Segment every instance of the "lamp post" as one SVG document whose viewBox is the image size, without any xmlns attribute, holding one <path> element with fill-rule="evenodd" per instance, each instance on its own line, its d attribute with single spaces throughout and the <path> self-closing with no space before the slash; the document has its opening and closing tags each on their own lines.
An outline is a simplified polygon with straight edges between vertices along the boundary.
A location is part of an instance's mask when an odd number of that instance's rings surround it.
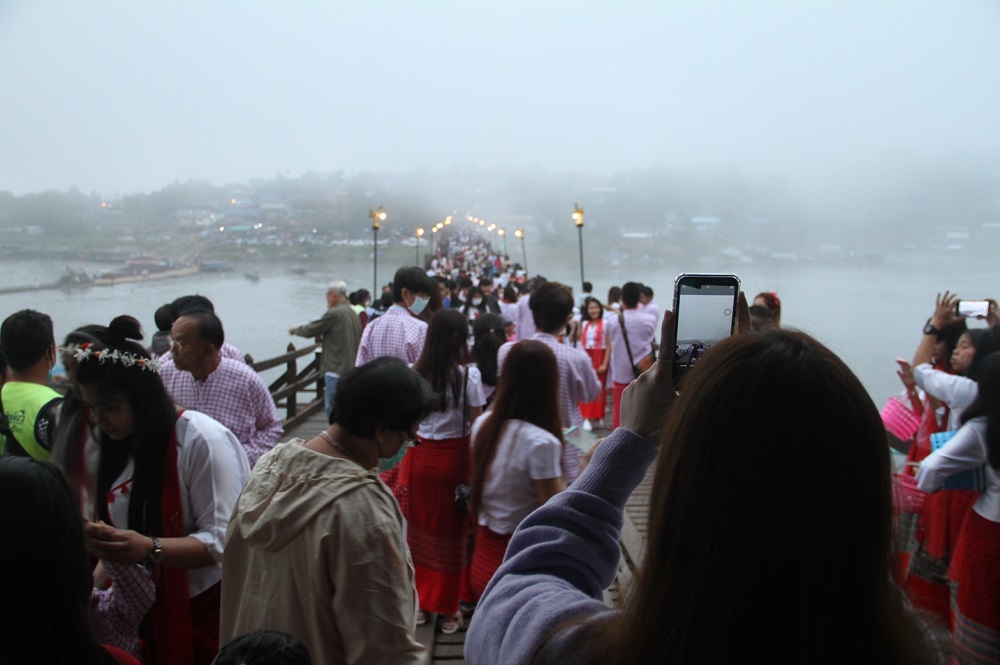
<svg viewBox="0 0 1000 665">
<path fill-rule="evenodd" d="M 508 253 L 506 235 L 506 231 L 502 228 L 497 230 L 498 235 L 502 238 L 503 242 L 504 254 L 506 257 Z"/>
<path fill-rule="evenodd" d="M 436 235 L 438 231 L 437 225 L 431 228 L 432 236 L 432 254 L 436 259 Z"/>
<path fill-rule="evenodd" d="M 574 203 L 574 210 L 572 217 L 578 230 L 579 238 L 579 249 L 581 288 L 585 280 L 584 275 L 584 266 L 583 245 L 582 232 L 584 224 L 584 209 Z"/>
<path fill-rule="evenodd" d="M 416 240 L 415 247 L 416 261 L 415 265 L 420 266 L 419 255 L 419 250 L 420 240 L 424 233 L 424 228 L 418 227 L 415 233 Z"/>
<path fill-rule="evenodd" d="M 526 277 L 529 274 L 527 264 L 526 258 L 525 241 L 525 233 L 523 229 L 516 229 L 514 233 L 515 237 L 519 238 L 521 242 L 522 252 L 522 262 L 525 272 Z"/>
<path fill-rule="evenodd" d="M 387 216 L 381 205 L 375 210 L 369 209 L 369 216 L 372 220 L 373 240 L 373 285 L 372 296 L 374 299 L 379 292 L 378 288 L 377 269 L 377 238 L 381 223 Z"/>
</svg>

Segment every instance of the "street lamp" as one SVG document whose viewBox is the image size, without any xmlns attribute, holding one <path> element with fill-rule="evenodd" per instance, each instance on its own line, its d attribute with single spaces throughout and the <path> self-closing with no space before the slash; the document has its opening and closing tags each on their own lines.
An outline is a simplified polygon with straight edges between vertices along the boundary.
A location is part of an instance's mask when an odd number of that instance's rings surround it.
<svg viewBox="0 0 1000 665">
<path fill-rule="evenodd" d="M 435 226 L 431 228 L 432 234 L 432 254 L 436 259 L 436 235 L 439 229 Z"/>
<path fill-rule="evenodd" d="M 516 229 L 514 233 L 515 237 L 519 238 L 521 242 L 522 252 L 522 262 L 525 272 L 526 277 L 529 274 L 527 264 L 526 258 L 525 241 L 525 233 L 523 229 Z"/>
<path fill-rule="evenodd" d="M 584 281 L 584 268 L 583 245 L 582 232 L 584 224 L 584 210 L 578 205 L 574 203 L 574 210 L 572 217 L 578 230 L 579 238 L 580 276 L 581 274 L 581 288 Z"/>
<path fill-rule="evenodd" d="M 503 239 L 504 254 L 506 257 L 508 253 L 506 235 L 506 231 L 502 228 L 497 230 L 498 235 Z"/>
<path fill-rule="evenodd" d="M 416 256 L 416 261 L 415 265 L 420 265 L 419 256 L 419 251 L 420 239 L 424 234 L 424 228 L 418 227 L 415 234 L 416 236 L 415 252 Z"/>
<path fill-rule="evenodd" d="M 369 209 L 369 216 L 372 220 L 373 240 L 373 290 L 371 291 L 374 299 L 379 292 L 378 288 L 377 269 L 377 237 L 381 224 L 387 217 L 381 205 L 375 210 Z"/>
</svg>

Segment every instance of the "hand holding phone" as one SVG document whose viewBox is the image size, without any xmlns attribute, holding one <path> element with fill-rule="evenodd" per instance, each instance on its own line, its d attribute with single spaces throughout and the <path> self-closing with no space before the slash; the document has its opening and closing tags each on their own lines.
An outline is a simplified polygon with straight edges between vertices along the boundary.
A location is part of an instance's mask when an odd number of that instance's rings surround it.
<svg viewBox="0 0 1000 665">
<path fill-rule="evenodd" d="M 681 274 L 675 281 L 673 308 L 675 338 L 674 365 L 674 379 L 678 380 L 699 361 L 706 351 L 719 341 L 733 334 L 736 329 L 740 280 L 735 274 Z"/>
<path fill-rule="evenodd" d="M 955 313 L 958 317 L 981 319 L 986 319 L 990 311 L 990 302 L 986 300 L 958 300 L 955 304 Z"/>
</svg>

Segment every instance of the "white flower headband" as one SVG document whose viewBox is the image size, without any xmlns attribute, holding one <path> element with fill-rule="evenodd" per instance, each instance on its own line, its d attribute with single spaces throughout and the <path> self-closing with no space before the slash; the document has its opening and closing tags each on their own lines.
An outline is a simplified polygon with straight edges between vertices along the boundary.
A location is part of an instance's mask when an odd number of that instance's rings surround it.
<svg viewBox="0 0 1000 665">
<path fill-rule="evenodd" d="M 106 362 L 119 363 L 126 367 L 136 366 L 143 370 L 158 373 L 162 364 L 159 360 L 152 358 L 146 358 L 137 354 L 108 349 L 93 349 L 91 343 L 86 342 L 80 345 L 72 344 L 64 347 L 64 352 L 69 353 L 79 362 L 92 358 L 96 359 L 102 364 Z"/>
</svg>

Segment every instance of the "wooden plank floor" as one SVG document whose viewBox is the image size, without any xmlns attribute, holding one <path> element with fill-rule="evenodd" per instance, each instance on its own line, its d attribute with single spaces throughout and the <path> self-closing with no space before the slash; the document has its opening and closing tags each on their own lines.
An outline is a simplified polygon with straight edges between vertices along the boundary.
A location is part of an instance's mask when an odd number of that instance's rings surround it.
<svg viewBox="0 0 1000 665">
<path fill-rule="evenodd" d="M 623 554 L 617 579 L 605 593 L 605 601 L 612 606 L 618 606 L 632 579 L 632 571 L 643 558 L 648 521 L 648 504 L 653 474 L 654 464 L 646 477 L 627 502 L 622 535 L 622 546 Z M 431 665 L 465 665 L 463 654 L 465 636 L 464 629 L 452 635 L 445 635 L 435 630 L 437 616 L 429 614 L 427 623 L 417 628 L 416 637 L 419 642 L 428 646 L 426 664 Z M 286 432 L 282 440 L 298 437 L 310 439 L 327 426 L 326 414 L 322 410 L 297 427 Z M 594 433 L 599 436 L 605 436 L 611 432 L 606 429 L 595 428 Z M 611 408 L 609 403 L 607 419 L 610 423 Z"/>
</svg>

